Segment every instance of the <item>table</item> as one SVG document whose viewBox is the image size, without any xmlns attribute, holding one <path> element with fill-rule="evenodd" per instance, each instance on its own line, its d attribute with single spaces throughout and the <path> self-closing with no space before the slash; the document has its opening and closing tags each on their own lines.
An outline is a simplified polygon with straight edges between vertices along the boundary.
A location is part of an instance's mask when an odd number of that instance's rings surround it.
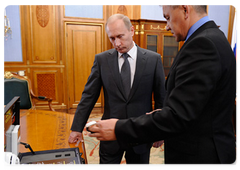
<svg viewBox="0 0 240 170">
<path fill-rule="evenodd" d="M 73 119 L 74 115 L 66 113 L 49 111 L 39 110 L 20 110 L 20 126 L 21 140 L 19 141 L 29 144 L 34 151 L 52 150 L 57 149 L 70 148 L 74 148 L 78 147 L 80 152 L 83 153 L 81 158 L 85 159 L 85 163 L 87 164 L 87 160 L 84 142 L 76 143 L 72 144 L 68 143 L 68 138 L 70 134 L 70 129 Z M 31 151 L 23 146 L 25 145 L 20 145 L 19 152 L 23 153 L 25 152 L 29 152 Z"/>
</svg>

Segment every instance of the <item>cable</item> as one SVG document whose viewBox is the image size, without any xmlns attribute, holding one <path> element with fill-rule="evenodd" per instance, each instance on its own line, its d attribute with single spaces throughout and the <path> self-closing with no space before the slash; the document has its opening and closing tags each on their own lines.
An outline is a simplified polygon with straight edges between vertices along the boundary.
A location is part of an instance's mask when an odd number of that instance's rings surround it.
<svg viewBox="0 0 240 170">
<path fill-rule="evenodd" d="M 35 153 L 32 149 L 30 145 L 26 143 L 21 142 L 19 143 L 25 146 L 25 148 L 29 148 L 29 150 L 30 150 L 32 154 L 36 154 Z"/>
</svg>

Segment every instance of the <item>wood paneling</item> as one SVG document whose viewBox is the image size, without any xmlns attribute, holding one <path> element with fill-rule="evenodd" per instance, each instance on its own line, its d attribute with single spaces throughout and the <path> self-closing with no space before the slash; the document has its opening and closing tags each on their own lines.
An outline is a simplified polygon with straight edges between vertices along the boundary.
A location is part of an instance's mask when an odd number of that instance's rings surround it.
<svg viewBox="0 0 240 170">
<path fill-rule="evenodd" d="M 32 48 L 33 52 L 32 57 L 32 62 L 35 63 L 56 63 L 57 61 L 56 48 L 56 26 L 55 17 L 56 19 L 55 12 L 55 8 L 54 6 L 42 5 L 37 5 L 35 6 L 31 6 L 30 11 L 31 9 L 31 22 L 32 44 Z"/>
<path fill-rule="evenodd" d="M 35 80 L 37 80 L 37 84 L 38 94 L 40 96 L 48 96 L 52 98 L 54 100 L 56 100 L 56 74 L 50 73 L 40 73 L 36 75 L 37 79 Z"/>
<path fill-rule="evenodd" d="M 65 64 L 63 60 L 63 33 L 62 14 L 61 12 L 62 6 L 35 5 L 31 6 L 25 5 L 20 7 L 21 34 L 22 40 L 22 48 L 23 62 L 11 62 L 5 63 L 5 70 L 16 72 L 20 70 L 24 70 L 27 77 L 31 80 L 33 88 L 34 93 L 38 95 L 47 96 L 53 98 L 53 107 L 56 109 L 66 109 L 67 107 L 66 102 L 64 77 L 65 73 Z M 36 103 L 36 109 L 48 109 L 47 102 L 40 102 Z"/>
<path fill-rule="evenodd" d="M 35 69 L 31 69 L 31 78 L 34 85 L 33 86 L 33 90 L 37 96 L 47 96 L 53 99 L 53 101 L 52 103 L 56 105 L 61 105 L 63 102 L 63 98 L 62 85 L 63 87 L 62 77 L 60 69 L 55 69 L 33 68 Z M 35 104 L 41 105 L 46 104 L 45 102 L 40 101 Z"/>
<path fill-rule="evenodd" d="M 53 98 L 53 107 L 56 109 L 65 109 L 76 108 L 79 101 L 80 101 L 82 92 L 90 74 L 95 55 L 112 47 L 105 32 L 105 23 L 108 17 L 116 13 L 122 13 L 126 15 L 131 19 L 139 19 L 141 15 L 141 5 L 103 5 L 103 19 L 65 17 L 64 12 L 64 6 L 58 5 L 21 5 L 20 8 L 21 33 L 22 41 L 22 48 L 23 62 L 5 62 L 5 70 L 17 72 L 20 70 L 25 70 L 25 75 L 29 77 L 32 82 L 34 92 L 38 95 L 45 95 Z M 37 109 L 48 109 L 47 103 L 39 102 L 36 105 Z M 101 107 L 104 106 L 102 92 L 95 106 Z"/>
<path fill-rule="evenodd" d="M 129 17 L 131 19 L 140 19 L 141 17 L 141 6 L 139 5 L 110 5 L 108 6 L 109 11 L 108 12 L 109 16 L 107 17 L 109 17 L 114 14 L 120 13 L 125 15 Z"/>
<path fill-rule="evenodd" d="M 76 108 L 81 98 L 82 93 L 84 89 L 84 87 L 91 72 L 91 68 L 93 65 L 95 55 L 103 51 L 103 44 L 102 39 L 103 35 L 103 24 L 85 23 L 66 23 L 66 33 L 67 61 L 68 82 L 69 100 L 69 104 L 70 108 Z M 95 106 L 102 106 L 101 94 Z"/>
</svg>

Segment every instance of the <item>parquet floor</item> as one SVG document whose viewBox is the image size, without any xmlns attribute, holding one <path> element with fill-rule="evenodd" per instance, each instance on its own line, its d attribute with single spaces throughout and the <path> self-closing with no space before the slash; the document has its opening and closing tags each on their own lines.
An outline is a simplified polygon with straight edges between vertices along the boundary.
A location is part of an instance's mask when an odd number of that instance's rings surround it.
<svg viewBox="0 0 240 170">
<path fill-rule="evenodd" d="M 88 133 L 85 129 L 83 132 L 83 133 L 85 144 L 86 152 L 88 163 L 89 164 L 98 164 L 99 162 L 99 153 L 98 155 L 99 149 L 99 142 L 97 139 L 88 137 Z M 153 148 L 151 149 L 150 158 L 150 164 L 164 164 L 164 144 L 159 148 Z M 103 112 L 103 109 L 99 108 L 94 108 L 88 120 L 88 122 L 94 120 L 100 120 L 102 116 Z M 73 114 L 75 113 L 75 109 L 73 109 L 68 113 Z M 126 162 L 124 158 L 124 156 L 121 163 L 121 164 L 125 164 Z"/>
</svg>

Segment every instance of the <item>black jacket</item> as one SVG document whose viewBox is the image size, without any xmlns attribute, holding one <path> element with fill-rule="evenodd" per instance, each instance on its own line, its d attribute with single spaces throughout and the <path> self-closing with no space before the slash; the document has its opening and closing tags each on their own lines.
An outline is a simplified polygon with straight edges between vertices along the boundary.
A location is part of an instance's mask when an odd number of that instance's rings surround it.
<svg viewBox="0 0 240 170">
<path fill-rule="evenodd" d="M 126 147 L 135 143 L 155 141 L 165 139 L 165 163 L 234 163 L 236 156 L 236 148 L 232 120 L 232 116 L 236 91 L 236 61 L 231 48 L 226 38 L 213 21 L 209 21 L 202 26 L 192 34 L 178 53 L 172 65 L 165 85 L 167 92 L 164 106 L 162 111 L 156 112 L 151 115 L 143 116 L 135 119 L 123 120 L 118 121 L 115 129 L 117 140 L 122 147 Z M 129 130 L 124 132 L 124 128 Z"/>
</svg>

